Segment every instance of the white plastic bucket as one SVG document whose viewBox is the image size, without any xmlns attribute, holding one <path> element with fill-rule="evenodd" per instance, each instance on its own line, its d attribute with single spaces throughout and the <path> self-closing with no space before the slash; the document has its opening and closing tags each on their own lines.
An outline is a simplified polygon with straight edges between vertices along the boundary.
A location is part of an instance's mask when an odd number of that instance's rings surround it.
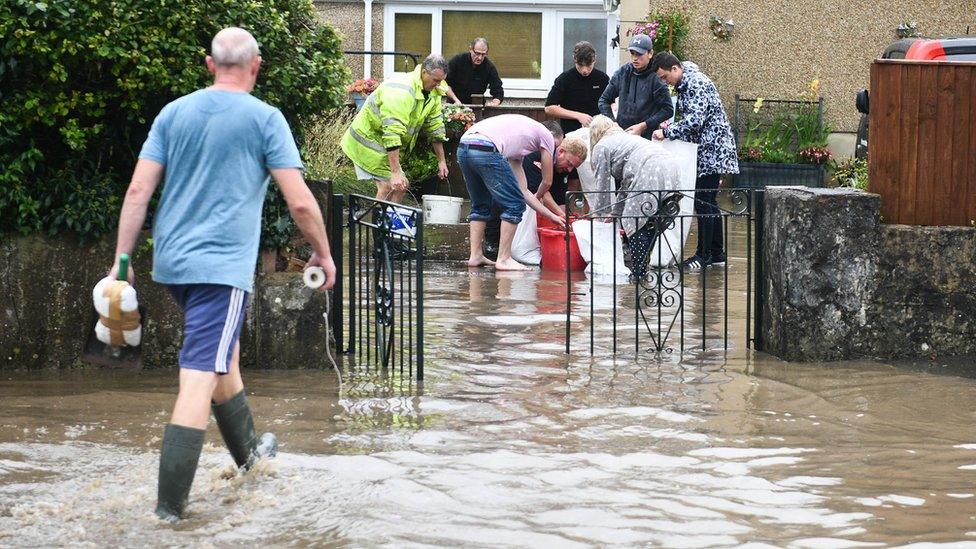
<svg viewBox="0 0 976 549">
<path fill-rule="evenodd" d="M 425 223 L 438 224 L 456 224 L 460 222 L 460 209 L 464 199 L 456 197 L 437 195 L 424 195 L 423 199 L 424 219 Z"/>
</svg>

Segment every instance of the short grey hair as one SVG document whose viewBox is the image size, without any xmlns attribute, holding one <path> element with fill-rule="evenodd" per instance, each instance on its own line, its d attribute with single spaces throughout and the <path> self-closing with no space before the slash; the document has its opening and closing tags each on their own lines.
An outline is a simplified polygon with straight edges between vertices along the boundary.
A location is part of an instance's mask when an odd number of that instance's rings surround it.
<svg viewBox="0 0 976 549">
<path fill-rule="evenodd" d="M 437 70 L 442 70 L 446 74 L 448 71 L 448 62 L 442 55 L 436 54 L 431 54 L 425 58 L 422 64 L 422 70 L 430 74 Z"/>
<path fill-rule="evenodd" d="M 211 55 L 216 65 L 221 67 L 240 66 L 246 66 L 256 57 L 260 54 L 258 43 L 254 37 L 247 31 L 238 27 L 229 27 L 221 30 L 214 36 L 211 46 Z"/>
<path fill-rule="evenodd" d="M 543 126 L 553 135 L 554 139 L 561 139 L 565 137 L 564 133 L 559 123 L 553 120 L 546 120 L 542 122 Z"/>
<path fill-rule="evenodd" d="M 480 43 L 484 44 L 484 45 L 486 49 L 490 49 L 487 39 L 484 37 L 477 37 L 470 43 L 470 47 L 473 49 L 475 47 Z"/>
</svg>

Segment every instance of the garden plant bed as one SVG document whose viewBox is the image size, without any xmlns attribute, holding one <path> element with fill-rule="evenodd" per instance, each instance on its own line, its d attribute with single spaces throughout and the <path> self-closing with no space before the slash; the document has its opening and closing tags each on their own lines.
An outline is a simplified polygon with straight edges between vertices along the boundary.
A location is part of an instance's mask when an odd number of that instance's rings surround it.
<svg viewBox="0 0 976 549">
<path fill-rule="evenodd" d="M 734 185 L 738 188 L 763 188 L 771 186 L 794 186 L 823 187 L 825 166 L 812 164 L 752 162 L 739 161 L 740 173 L 734 177 Z"/>
</svg>

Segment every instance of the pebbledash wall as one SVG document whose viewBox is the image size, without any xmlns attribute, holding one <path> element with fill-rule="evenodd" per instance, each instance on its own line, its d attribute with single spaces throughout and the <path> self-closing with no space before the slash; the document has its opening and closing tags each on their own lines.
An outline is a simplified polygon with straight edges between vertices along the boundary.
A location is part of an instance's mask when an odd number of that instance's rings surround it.
<svg viewBox="0 0 976 549">
<path fill-rule="evenodd" d="M 901 22 L 916 21 L 921 32 L 928 36 L 962 35 L 970 28 L 976 34 L 976 0 L 903 0 L 855 2 L 848 0 L 802 0 L 759 2 L 752 0 L 692 0 L 685 2 L 691 13 L 691 30 L 687 44 L 688 58 L 698 63 L 715 82 L 729 109 L 735 96 L 790 99 L 807 90 L 809 82 L 816 78 L 820 80 L 820 92 L 825 98 L 828 120 L 836 132 L 856 131 L 859 116 L 854 107 L 854 93 L 868 86 L 870 64 L 895 37 L 895 29 Z M 364 1 L 315 1 L 322 20 L 332 23 L 345 37 L 345 49 L 363 49 Z M 621 43 L 626 44 L 626 31 L 655 7 L 665 7 L 677 3 L 642 0 L 622 0 L 619 9 Z M 733 37 L 728 41 L 715 41 L 708 26 L 711 15 L 735 21 Z M 389 2 L 373 1 L 373 49 L 382 50 L 384 5 Z M 347 61 L 355 78 L 363 77 L 361 56 L 347 56 Z M 382 61 L 374 58 L 372 76 L 382 78 Z M 478 2 L 469 0 L 465 4 L 499 6 L 507 1 Z M 619 50 L 621 64 L 628 56 L 625 48 Z M 396 0 L 395 4 L 410 4 L 406 1 Z"/>
<path fill-rule="evenodd" d="M 86 342 L 93 332 L 91 287 L 103 276 L 114 249 L 114 238 L 95 243 L 80 243 L 73 237 L 40 235 L 21 237 L 0 237 L 0 370 L 13 369 L 69 368 L 81 365 Z M 322 318 L 327 306 L 325 294 L 313 292 L 304 287 L 300 273 L 276 273 L 258 276 L 252 301 L 241 338 L 241 364 L 246 367 L 267 368 L 327 368 L 327 338 L 330 334 Z M 141 355 L 144 368 L 175 368 L 182 337 L 182 316 L 175 302 L 161 285 L 151 282 L 145 267 L 151 264 L 150 251 L 135 254 L 133 265 L 137 273 L 136 285 L 141 307 L 145 309 Z"/>
<path fill-rule="evenodd" d="M 976 355 L 976 227 L 932 227 L 882 224 L 880 217 L 880 196 L 847 189 L 814 189 L 792 187 L 767 189 L 765 203 L 763 264 L 765 279 L 762 337 L 762 350 L 790 361 L 823 361 L 862 358 L 923 358 Z"/>
</svg>

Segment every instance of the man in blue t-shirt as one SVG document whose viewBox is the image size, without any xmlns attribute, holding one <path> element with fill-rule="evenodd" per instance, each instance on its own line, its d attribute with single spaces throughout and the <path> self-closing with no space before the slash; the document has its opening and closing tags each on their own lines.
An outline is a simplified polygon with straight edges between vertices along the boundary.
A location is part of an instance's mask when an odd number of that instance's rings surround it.
<svg viewBox="0 0 976 549">
<path fill-rule="evenodd" d="M 166 427 L 161 448 L 156 515 L 171 522 L 181 518 L 197 466 L 210 413 L 214 415 L 223 438 L 237 466 L 247 471 L 258 458 L 275 455 L 277 444 L 273 434 L 267 432 L 258 440 L 239 371 L 239 335 L 253 281 L 259 243 L 262 206 L 270 177 L 278 184 L 297 225 L 314 251 L 307 265 L 322 267 L 327 276 L 322 291 L 334 285 L 335 270 L 320 208 L 304 181 L 299 153 L 286 121 L 279 110 L 251 96 L 261 64 L 257 41 L 246 30 L 232 27 L 217 32 L 205 64 L 214 75 L 214 85 L 175 100 L 164 107 L 155 120 L 140 154 L 122 207 L 112 277 L 116 277 L 121 253 L 131 254 L 146 216 L 148 204 L 161 179 L 164 184 L 154 223 L 153 280 L 166 285 L 184 312 L 184 341 L 179 357 L 179 392 L 170 422 Z M 135 278 L 131 269 L 127 275 L 130 282 Z"/>
</svg>

